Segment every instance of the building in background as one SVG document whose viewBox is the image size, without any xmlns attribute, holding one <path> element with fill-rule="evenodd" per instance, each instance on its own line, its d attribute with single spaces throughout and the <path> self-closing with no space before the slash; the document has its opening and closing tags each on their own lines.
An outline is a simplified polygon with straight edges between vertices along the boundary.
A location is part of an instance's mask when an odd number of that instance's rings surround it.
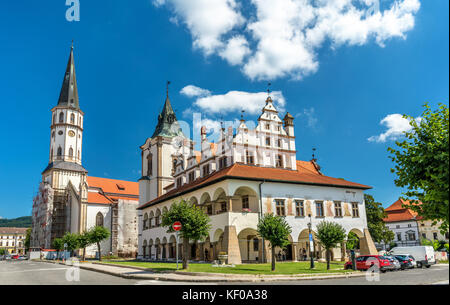
<svg viewBox="0 0 450 305">
<path fill-rule="evenodd" d="M 367 227 L 364 198 L 364 191 L 371 187 L 341 179 L 325 176 L 314 158 L 310 161 L 297 161 L 293 117 L 288 113 L 281 119 L 269 95 L 255 129 L 249 129 L 242 116 L 235 134 L 231 125 L 228 129 L 222 126 L 220 138 L 215 144 L 207 140 L 205 127 L 201 127 L 201 151 L 194 151 L 194 142 L 184 136 L 167 95 L 163 110 L 158 117 L 158 123 L 154 133 L 142 146 L 142 177 L 139 181 L 140 185 L 139 208 L 139 258 L 147 259 L 168 260 L 175 258 L 175 234 L 167 233 L 167 228 L 161 227 L 161 215 L 176 201 L 182 199 L 199 206 L 210 216 L 211 224 L 209 235 L 204 241 L 189 244 L 189 259 L 203 261 L 216 260 L 219 252 L 227 252 L 229 263 L 239 264 L 243 262 L 263 262 L 271 260 L 268 242 L 263 242 L 256 230 L 260 217 L 266 213 L 273 213 L 284 217 L 292 228 L 290 243 L 285 251 L 276 248 L 276 253 L 281 259 L 293 261 L 310 258 L 308 225 L 311 221 L 313 233 L 319 223 L 324 220 L 337 222 L 345 228 L 346 233 L 353 232 L 360 237 L 361 254 L 378 254 Z M 312 256 L 317 259 L 325 258 L 325 251 L 316 240 L 314 232 Z M 345 260 L 347 252 L 344 244 L 332 251 L 332 259 Z M 179 253 L 183 254 L 181 241 Z"/>
<path fill-rule="evenodd" d="M 104 226 L 110 230 L 112 236 L 103 242 L 102 249 L 103 254 L 112 254 L 122 256 L 135 256 L 137 251 L 137 211 L 139 188 L 138 183 L 104 178 L 90 177 L 82 164 L 82 147 L 84 120 L 84 114 L 79 105 L 73 50 L 72 46 L 57 105 L 51 109 L 52 115 L 50 133 L 49 163 L 42 173 L 42 179 L 37 196 L 33 199 L 32 217 L 33 221 L 31 239 L 31 247 L 38 248 L 50 249 L 54 239 L 62 237 L 66 232 L 79 233 L 86 231 L 96 225 Z M 88 247 L 87 256 L 96 256 L 96 247 Z"/>
<path fill-rule="evenodd" d="M 24 242 L 25 242 L 27 228 L 4 227 L 0 227 L 0 249 L 4 249 L 10 254 L 24 254 L 25 252 Z"/>
<path fill-rule="evenodd" d="M 411 209 L 405 207 L 412 204 L 408 201 L 404 200 L 400 198 L 385 210 L 387 216 L 384 221 L 389 229 L 394 232 L 394 242 L 399 246 L 416 246 L 421 245 L 421 241 L 423 238 L 431 240 L 446 240 L 448 243 L 448 232 L 444 235 L 442 235 L 439 229 L 440 222 L 433 226 L 432 221 L 424 219 Z"/>
</svg>

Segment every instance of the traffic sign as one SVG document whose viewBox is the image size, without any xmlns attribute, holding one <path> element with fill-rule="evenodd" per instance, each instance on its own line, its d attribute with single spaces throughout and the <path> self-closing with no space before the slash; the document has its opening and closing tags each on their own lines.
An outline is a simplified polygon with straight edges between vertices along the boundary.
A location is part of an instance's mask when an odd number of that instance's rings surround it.
<svg viewBox="0 0 450 305">
<path fill-rule="evenodd" d="M 182 225 L 181 222 L 177 221 L 173 223 L 172 227 L 174 231 L 178 231 L 181 230 Z"/>
</svg>

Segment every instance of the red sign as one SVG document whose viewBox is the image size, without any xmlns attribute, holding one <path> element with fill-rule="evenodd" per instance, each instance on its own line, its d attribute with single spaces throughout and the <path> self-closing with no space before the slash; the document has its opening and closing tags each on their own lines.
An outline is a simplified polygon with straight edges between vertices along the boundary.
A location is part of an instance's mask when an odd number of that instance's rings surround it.
<svg viewBox="0 0 450 305">
<path fill-rule="evenodd" d="M 177 221 L 175 222 L 174 222 L 172 226 L 173 230 L 177 231 L 181 230 L 182 225 L 181 222 Z"/>
</svg>

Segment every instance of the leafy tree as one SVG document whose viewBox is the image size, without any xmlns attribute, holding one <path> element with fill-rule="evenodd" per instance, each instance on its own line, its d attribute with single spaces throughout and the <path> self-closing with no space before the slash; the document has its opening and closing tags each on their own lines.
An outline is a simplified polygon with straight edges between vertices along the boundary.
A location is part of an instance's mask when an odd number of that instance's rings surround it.
<svg viewBox="0 0 450 305">
<path fill-rule="evenodd" d="M 435 251 L 437 251 L 443 248 L 443 244 L 440 241 L 436 240 L 431 241 L 431 240 L 424 238 L 422 238 L 421 243 L 422 245 L 427 246 L 432 246 Z"/>
<path fill-rule="evenodd" d="M 328 271 L 330 268 L 330 259 L 331 249 L 336 247 L 338 244 L 342 243 L 345 238 L 346 234 L 345 235 L 345 230 L 340 224 L 333 222 L 325 221 L 321 221 L 317 226 L 317 238 L 320 244 L 326 249 L 326 253 L 327 269 Z"/>
<path fill-rule="evenodd" d="M 257 227 L 257 231 L 260 236 L 266 240 L 270 241 L 272 259 L 271 268 L 272 271 L 275 271 L 276 258 L 275 251 L 275 247 L 285 248 L 289 243 L 289 236 L 292 231 L 291 227 L 289 225 L 283 217 L 277 216 L 273 214 L 266 214 L 260 220 Z"/>
<path fill-rule="evenodd" d="M 381 239 L 385 245 L 385 246 L 389 244 L 393 241 L 395 236 L 394 232 L 390 230 L 387 226 L 384 226 L 384 227 L 381 233 Z"/>
<path fill-rule="evenodd" d="M 373 240 L 378 243 L 382 241 L 383 233 L 386 227 L 383 220 L 386 216 L 386 214 L 383 207 L 382 208 L 382 203 L 375 201 L 373 196 L 368 194 L 364 194 L 364 198 L 366 210 L 367 223 L 369 232 Z"/>
<path fill-rule="evenodd" d="M 31 227 L 26 230 L 26 237 L 24 243 L 25 251 L 28 252 L 30 247 L 31 237 L 31 233 L 32 229 Z"/>
<path fill-rule="evenodd" d="M 102 259 L 101 252 L 101 247 L 100 245 L 101 241 L 105 240 L 105 239 L 109 238 L 110 234 L 109 230 L 106 228 L 102 226 L 95 226 L 87 233 L 90 239 L 91 244 L 95 244 L 96 242 L 99 255 L 99 261 L 103 260 Z"/>
<path fill-rule="evenodd" d="M 349 232 L 348 236 L 347 237 L 346 247 L 348 250 L 352 250 L 359 249 L 359 237 L 353 232 Z"/>
<path fill-rule="evenodd" d="M 2 248 L 0 248 L 0 255 L 5 255 L 6 254 L 6 250 Z"/>
<path fill-rule="evenodd" d="M 162 220 L 161 225 L 168 228 L 168 233 L 173 233 L 172 224 L 178 220 L 183 226 L 179 232 L 180 237 L 183 238 L 183 269 L 188 269 L 188 254 L 189 240 L 197 241 L 207 237 L 209 235 L 210 223 L 209 225 L 210 220 L 209 216 L 202 211 L 199 207 L 189 204 L 183 199 L 177 203 L 175 202 L 168 211 L 165 211 L 162 215 Z"/>
<path fill-rule="evenodd" d="M 78 243 L 80 248 L 84 250 L 83 251 L 82 260 L 85 261 L 86 247 L 87 247 L 93 243 L 91 239 L 91 235 L 89 231 L 86 231 L 78 235 Z"/>
<path fill-rule="evenodd" d="M 79 248 L 78 235 L 77 233 L 72 233 L 68 232 L 62 237 L 63 244 L 67 244 L 67 249 L 70 253 L 71 258 L 73 256 L 73 252 Z"/>
<path fill-rule="evenodd" d="M 62 238 L 55 238 L 52 243 L 52 248 L 56 250 L 57 252 L 57 258 L 59 258 L 59 255 L 60 251 L 64 249 L 64 242 Z"/>
<path fill-rule="evenodd" d="M 416 120 L 410 116 L 404 115 L 404 118 L 409 119 L 412 130 L 409 132 L 405 132 L 406 140 L 402 141 L 395 141 L 399 149 L 387 148 L 391 155 L 389 158 L 394 162 L 395 167 L 390 170 L 398 176 L 394 183 L 399 187 L 406 187 L 408 192 L 402 193 L 413 203 L 422 202 L 422 204 L 413 204 L 407 207 L 415 211 L 425 219 L 433 220 L 433 226 L 442 221 L 440 228 L 443 234 L 448 231 L 449 225 L 449 110 L 447 105 L 441 104 L 434 112 L 429 105 L 425 104 L 423 113 L 420 120 Z"/>
</svg>

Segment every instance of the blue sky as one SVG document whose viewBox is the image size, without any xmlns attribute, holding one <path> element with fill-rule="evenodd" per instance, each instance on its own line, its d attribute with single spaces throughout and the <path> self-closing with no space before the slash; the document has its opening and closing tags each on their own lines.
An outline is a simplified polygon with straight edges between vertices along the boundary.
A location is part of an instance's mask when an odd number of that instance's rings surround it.
<svg viewBox="0 0 450 305">
<path fill-rule="evenodd" d="M 399 24 L 382 21 L 370 28 L 368 38 L 360 31 L 366 24 L 344 28 L 334 26 L 325 33 L 316 33 L 316 40 L 309 39 L 308 52 L 283 53 L 291 50 L 298 51 L 306 43 L 294 45 L 272 30 L 270 24 L 278 20 L 264 19 L 264 10 L 277 10 L 261 2 L 229 0 L 236 5 L 220 11 L 227 17 L 221 25 L 221 14 L 209 20 L 212 24 L 197 23 L 200 7 L 182 7 L 188 3 L 180 0 L 136 1 L 80 1 L 80 22 L 68 22 L 65 17 L 68 7 L 63 1 L 3 1 L 0 6 L 0 86 L 2 110 L 0 152 L 0 217 L 9 218 L 31 214 L 32 198 L 36 194 L 42 171 L 48 163 L 51 109 L 57 102 L 72 38 L 75 42 L 75 59 L 81 108 L 85 113 L 83 163 L 90 175 L 136 181 L 140 176 L 140 146 L 152 134 L 165 98 L 165 81 L 171 80 L 171 100 L 179 119 L 191 121 L 189 110 L 200 111 L 210 120 L 239 118 L 241 111 L 203 107 L 195 103 L 200 97 L 212 98 L 233 91 L 253 93 L 265 92 L 268 80 L 272 83 L 272 90 L 281 92 L 285 102 L 283 108 L 294 115 L 298 159 L 310 160 L 313 146 L 324 174 L 374 186 L 369 192 L 387 207 L 401 195 L 401 190 L 395 187 L 387 148 L 393 145 L 392 135 L 385 142 L 367 140 L 386 132 L 389 128 L 379 122 L 387 116 L 393 137 L 402 125 L 393 114 L 409 114 L 415 117 L 421 115 L 423 102 L 429 102 L 434 108 L 438 102 L 448 103 L 449 49 L 449 4 L 447 0 L 420 1 L 420 8 L 411 8 L 416 0 L 405 0 L 410 6 L 402 8 Z M 190 97 L 179 92 L 188 85 L 209 90 L 207 95 Z M 381 1 L 381 10 L 390 10 L 391 1 Z M 257 115 L 247 110 L 245 118 L 256 121 Z M 299 7 L 299 14 L 306 19 L 307 13 Z M 237 37 L 241 38 L 233 46 L 229 41 Z M 294 17 L 296 27 L 301 23 Z M 413 19 L 413 25 L 404 26 Z"/>
</svg>

